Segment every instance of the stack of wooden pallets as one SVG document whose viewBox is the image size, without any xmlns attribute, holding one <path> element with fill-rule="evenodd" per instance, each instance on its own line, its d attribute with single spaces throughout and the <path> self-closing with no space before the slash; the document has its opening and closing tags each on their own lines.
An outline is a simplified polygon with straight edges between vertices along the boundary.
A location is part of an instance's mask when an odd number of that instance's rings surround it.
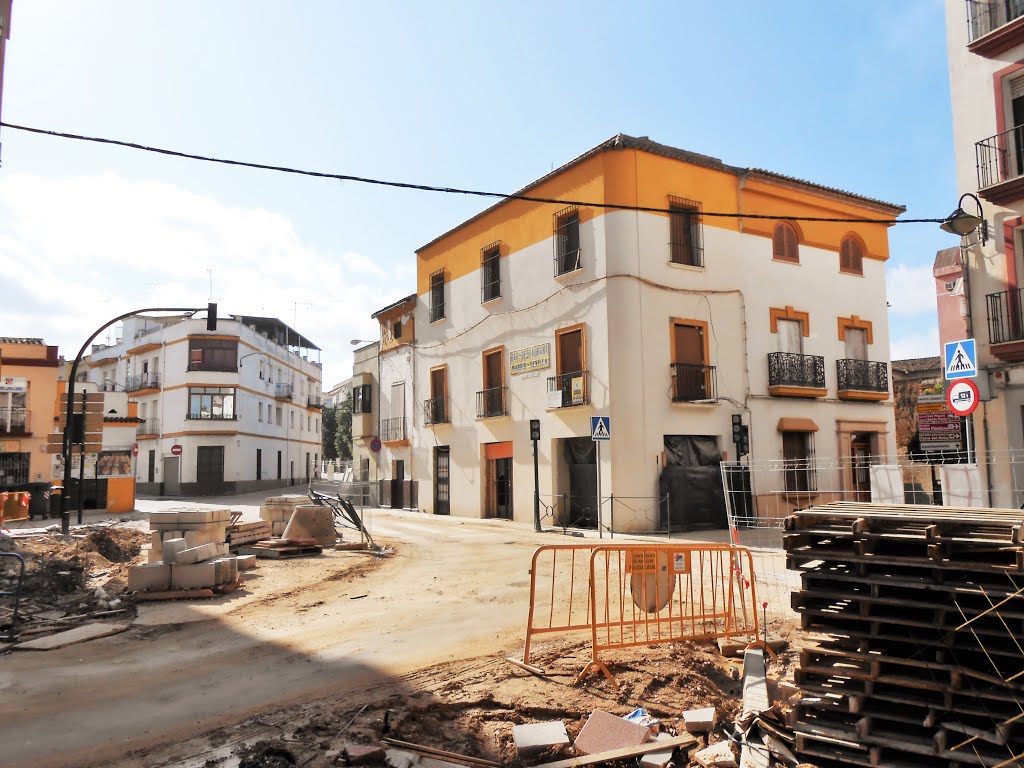
<svg viewBox="0 0 1024 768">
<path fill-rule="evenodd" d="M 799 757 L 823 768 L 846 766 L 933 768 L 940 766 L 1024 766 L 1024 511 L 893 506 L 840 502 L 798 512 L 786 519 L 787 566 L 801 574 L 801 590 L 793 594 L 793 607 L 802 614 L 802 626 L 823 639 L 802 651 L 796 681 L 804 695 L 790 715 Z"/>
</svg>

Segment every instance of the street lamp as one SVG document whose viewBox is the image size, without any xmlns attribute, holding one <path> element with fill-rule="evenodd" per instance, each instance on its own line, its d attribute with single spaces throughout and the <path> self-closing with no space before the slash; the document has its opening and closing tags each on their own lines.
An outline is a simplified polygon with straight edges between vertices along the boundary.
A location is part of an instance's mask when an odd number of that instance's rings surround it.
<svg viewBox="0 0 1024 768">
<path fill-rule="evenodd" d="M 354 346 L 355 345 L 363 343 L 374 343 L 373 341 L 369 340 L 355 339 L 350 340 L 350 344 Z"/>
<path fill-rule="evenodd" d="M 973 233 L 983 224 L 984 218 L 983 210 L 979 199 L 974 194 L 966 193 L 961 196 L 956 209 L 940 224 L 940 229 L 946 232 L 964 237 Z M 962 206 L 965 197 L 973 200 L 977 207 L 978 215 L 968 214 Z M 987 239 L 985 234 L 983 226 L 983 239 Z"/>
</svg>

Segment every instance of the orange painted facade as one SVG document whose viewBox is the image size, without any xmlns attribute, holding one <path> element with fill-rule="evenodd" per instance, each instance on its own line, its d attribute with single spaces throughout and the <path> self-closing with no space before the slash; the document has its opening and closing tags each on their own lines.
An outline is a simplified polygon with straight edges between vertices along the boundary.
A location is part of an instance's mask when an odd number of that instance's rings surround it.
<svg viewBox="0 0 1024 768">
<path fill-rule="evenodd" d="M 52 481 L 52 467 L 50 455 L 45 452 L 47 437 L 53 428 L 54 405 L 57 395 L 57 381 L 58 365 L 57 347 L 45 345 L 41 339 L 20 339 L 0 338 L 0 391 L 0 406 L 0 453 L 27 456 L 28 466 L 27 477 L 16 477 L 15 484 Z"/>
</svg>

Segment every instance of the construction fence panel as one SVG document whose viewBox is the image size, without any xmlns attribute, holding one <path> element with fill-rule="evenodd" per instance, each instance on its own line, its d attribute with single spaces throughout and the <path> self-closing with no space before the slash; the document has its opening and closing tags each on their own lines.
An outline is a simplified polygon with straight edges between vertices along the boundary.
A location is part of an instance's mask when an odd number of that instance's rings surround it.
<svg viewBox="0 0 1024 768">
<path fill-rule="evenodd" d="M 684 528 L 676 525 L 674 530 L 669 511 L 670 496 L 666 495 L 659 496 L 583 496 L 563 495 L 540 495 L 540 524 L 546 531 L 558 531 L 570 535 L 596 531 L 601 538 L 607 537 L 612 538 L 617 534 L 643 534 L 664 535 L 670 538 L 683 532 Z"/>
</svg>

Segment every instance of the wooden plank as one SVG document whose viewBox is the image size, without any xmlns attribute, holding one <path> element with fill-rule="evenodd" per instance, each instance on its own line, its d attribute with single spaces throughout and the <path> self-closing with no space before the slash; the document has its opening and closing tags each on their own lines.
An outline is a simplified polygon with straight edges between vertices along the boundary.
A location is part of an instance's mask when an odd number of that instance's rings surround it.
<svg viewBox="0 0 1024 768">
<path fill-rule="evenodd" d="M 481 766 L 487 768 L 502 768 L 502 764 L 484 759 L 460 754 L 432 747 L 385 737 L 381 739 L 382 743 L 412 752 L 473 766 Z"/>
<path fill-rule="evenodd" d="M 15 645 L 14 650 L 23 650 L 44 651 L 62 648 L 66 646 L 123 632 L 129 629 L 130 624 L 119 624 L 91 623 L 69 630 Z"/>
<path fill-rule="evenodd" d="M 697 739 L 689 734 L 680 734 L 682 735 L 663 740 L 650 742 L 637 746 L 608 751 L 592 755 L 588 755 L 537 765 L 530 768 L 576 768 L 580 766 L 594 765 L 621 760 L 625 760 L 655 751 L 661 751 L 673 748 L 687 749 L 697 745 Z"/>
</svg>

